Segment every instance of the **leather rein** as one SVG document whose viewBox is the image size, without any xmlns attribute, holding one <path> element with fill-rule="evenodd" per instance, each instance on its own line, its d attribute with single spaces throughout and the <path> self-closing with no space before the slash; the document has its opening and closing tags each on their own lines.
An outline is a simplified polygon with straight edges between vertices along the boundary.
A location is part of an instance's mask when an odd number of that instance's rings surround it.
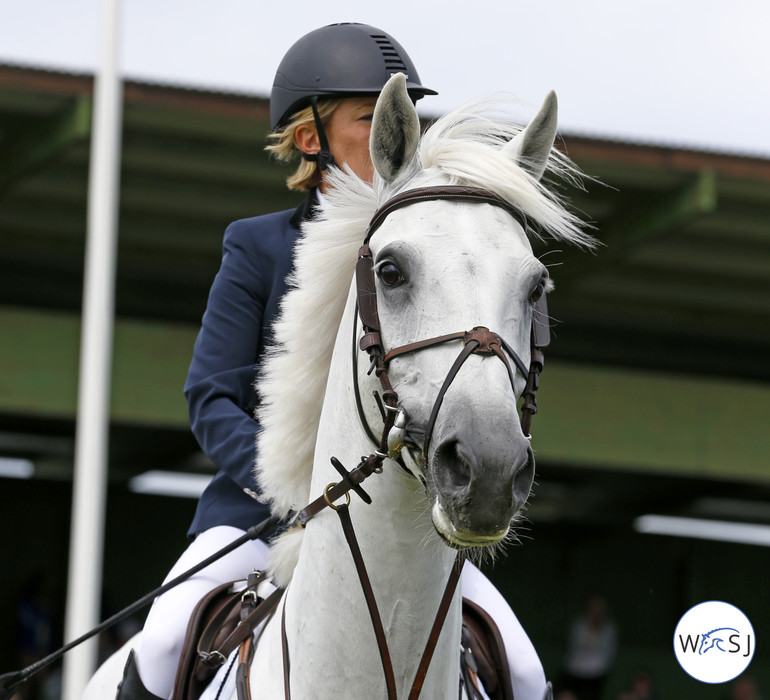
<svg viewBox="0 0 770 700">
<path fill-rule="evenodd" d="M 349 472 L 334 456 L 330 461 L 341 477 L 341 481 L 328 484 L 323 494 L 300 512 L 298 518 L 302 527 L 328 506 L 337 512 L 354 561 L 374 629 L 386 683 L 388 700 L 397 700 L 395 676 L 384 629 L 367 571 L 349 514 L 350 491 L 354 491 L 367 505 L 372 500 L 360 484 L 372 474 L 381 472 L 385 457 L 397 460 L 406 470 L 399 453 L 409 439 L 407 416 L 398 407 L 398 396 L 389 379 L 387 370 L 389 362 L 396 357 L 455 340 L 463 340 L 463 348 L 452 366 L 436 399 L 424 431 L 422 454 L 426 461 L 433 429 L 444 395 L 463 364 L 471 354 L 495 355 L 504 363 L 513 389 L 517 369 L 528 379 L 523 394 L 521 429 L 528 435 L 532 415 L 537 411 L 535 396 L 543 363 L 541 348 L 548 344 L 547 312 L 543 301 L 533 316 L 531 338 L 531 360 L 529 369 L 501 336 L 480 325 L 468 331 L 453 333 L 408 344 L 386 351 L 381 340 L 373 259 L 369 244 L 370 238 L 391 212 L 408 205 L 426 201 L 445 200 L 492 204 L 505 210 L 527 229 L 525 215 L 496 195 L 484 189 L 464 186 L 444 185 L 408 190 L 393 197 L 376 211 L 367 229 L 356 266 L 357 307 L 364 334 L 357 345 L 368 353 L 371 361 L 370 372 L 374 371 L 381 384 L 382 398 L 375 394 L 382 413 L 383 429 L 378 441 L 365 418 L 359 390 L 356 365 L 354 361 L 354 384 L 358 413 L 364 428 L 377 449 Z M 409 694 L 409 700 L 416 700 L 419 696 L 464 563 L 464 555 L 459 551 L 450 574 Z M 285 698 L 290 699 L 290 664 L 284 605 L 281 624 Z M 339 505 L 334 502 L 345 497 L 345 503 Z M 358 330 L 354 325 L 354 340 Z M 357 354 L 354 343 L 354 360 Z"/>
</svg>

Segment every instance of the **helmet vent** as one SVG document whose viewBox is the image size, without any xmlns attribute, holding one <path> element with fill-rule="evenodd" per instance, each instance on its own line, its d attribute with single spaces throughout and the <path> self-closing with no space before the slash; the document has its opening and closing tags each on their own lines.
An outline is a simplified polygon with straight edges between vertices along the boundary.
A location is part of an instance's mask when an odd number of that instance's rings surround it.
<svg viewBox="0 0 770 700">
<path fill-rule="evenodd" d="M 390 40 L 388 36 L 381 34 L 373 34 L 372 37 L 380 49 L 387 69 L 391 71 L 400 71 L 407 72 L 407 68 L 402 58 Z"/>
</svg>

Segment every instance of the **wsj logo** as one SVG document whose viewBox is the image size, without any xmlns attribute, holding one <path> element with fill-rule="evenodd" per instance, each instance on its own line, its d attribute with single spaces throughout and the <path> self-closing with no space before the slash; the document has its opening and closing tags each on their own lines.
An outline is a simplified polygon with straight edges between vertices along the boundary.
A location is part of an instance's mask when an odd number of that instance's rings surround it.
<svg viewBox="0 0 770 700">
<path fill-rule="evenodd" d="M 721 627 L 694 637 L 688 634 L 685 638 L 680 634 L 678 641 L 684 654 L 689 651 L 702 655 L 713 650 L 730 653 L 740 653 L 743 647 L 746 651 L 742 656 L 751 656 L 752 650 L 751 634 L 746 634 L 744 639 L 737 629 L 730 627 Z"/>
<path fill-rule="evenodd" d="M 681 617 L 674 634 L 674 649 L 677 660 L 687 673 L 697 680 L 708 683 L 721 683 L 729 681 L 741 674 L 748 666 L 754 654 L 755 640 L 753 627 L 743 612 L 733 605 L 720 601 L 707 601 L 693 607 Z"/>
</svg>

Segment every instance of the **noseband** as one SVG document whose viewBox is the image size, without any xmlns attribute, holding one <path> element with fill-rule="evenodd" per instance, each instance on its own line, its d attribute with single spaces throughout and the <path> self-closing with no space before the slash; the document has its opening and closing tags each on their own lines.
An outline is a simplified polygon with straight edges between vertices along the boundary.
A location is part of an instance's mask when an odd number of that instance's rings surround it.
<svg viewBox="0 0 770 700">
<path fill-rule="evenodd" d="M 515 368 L 527 379 L 522 395 L 521 428 L 524 435 L 529 436 L 531 418 L 537 411 L 536 398 L 539 376 L 544 364 L 543 349 L 550 341 L 547 323 L 547 308 L 544 294 L 536 303 L 536 311 L 533 315 L 530 338 L 531 358 L 529 369 L 517 354 L 501 336 L 482 326 L 475 327 L 469 331 L 462 331 L 402 345 L 386 352 L 381 339 L 373 258 L 369 243 L 371 237 L 391 212 L 414 203 L 442 200 L 490 204 L 506 211 L 527 230 L 527 222 L 524 213 L 488 190 L 465 186 L 444 185 L 407 190 L 393 197 L 377 210 L 371 220 L 358 256 L 356 275 L 358 313 L 364 330 L 358 346 L 369 354 L 371 365 L 382 385 L 385 411 L 398 412 L 398 398 L 389 380 L 387 370 L 390 360 L 403 355 L 454 340 L 463 340 L 463 348 L 449 371 L 435 401 L 425 428 L 422 452 L 426 461 L 436 419 L 446 392 L 462 366 L 471 354 L 493 355 L 499 358 L 505 366 L 515 395 Z M 405 417 L 401 416 L 401 426 L 396 418 L 397 435 L 390 440 L 389 456 L 395 458 L 405 438 Z M 357 384 L 357 371 L 354 363 L 354 379 L 357 405 L 362 424 L 374 443 L 378 442 L 366 421 Z"/>
</svg>

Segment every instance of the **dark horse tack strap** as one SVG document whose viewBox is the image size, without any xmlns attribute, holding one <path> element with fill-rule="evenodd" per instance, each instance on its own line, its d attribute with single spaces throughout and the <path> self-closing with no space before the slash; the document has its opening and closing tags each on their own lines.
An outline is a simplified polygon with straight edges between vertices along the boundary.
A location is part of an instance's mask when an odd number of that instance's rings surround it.
<svg viewBox="0 0 770 700">
<path fill-rule="evenodd" d="M 375 632 L 386 681 L 388 700 L 397 700 L 395 676 L 384 630 L 374 594 L 352 524 L 347 505 L 338 507 L 338 514 L 341 520 L 344 533 L 354 560 Z M 459 553 L 455 560 L 421 658 L 408 700 L 415 700 L 419 697 L 436 645 L 453 597 L 462 570 L 464 557 Z"/>
<path fill-rule="evenodd" d="M 527 230 L 527 219 L 523 213 L 497 195 L 485 189 L 467 186 L 444 185 L 411 189 L 398 194 L 386 202 L 375 212 L 366 231 L 362 248 L 368 249 L 369 240 L 373 234 L 382 224 L 390 213 L 405 206 L 422 202 L 441 200 L 487 203 L 505 210 Z M 376 289 L 374 283 L 373 270 L 365 263 L 361 263 L 362 252 L 359 252 L 359 263 L 356 268 L 356 276 L 358 289 L 359 313 L 363 324 L 372 331 L 379 333 L 380 326 L 376 302 Z"/>
<path fill-rule="evenodd" d="M 409 700 L 416 700 L 419 696 L 441 631 L 452 601 L 453 596 L 460 578 L 464 562 L 464 555 L 458 553 L 449 576 L 434 622 L 409 695 Z"/>
<path fill-rule="evenodd" d="M 385 631 L 369 576 L 350 516 L 347 503 L 339 506 L 328 503 L 330 507 L 337 511 L 347 543 L 352 555 L 374 631 L 385 679 L 388 700 L 397 700 L 397 689 L 394 671 Z M 447 615 L 463 568 L 464 556 L 459 552 L 453 564 L 432 626 L 420 660 L 408 698 L 412 700 L 419 698 L 443 625 Z M 286 700 L 291 700 L 290 685 L 290 664 L 288 640 L 286 632 L 284 605 L 281 622 L 282 651 L 284 672 L 284 692 Z"/>
<path fill-rule="evenodd" d="M 523 212 L 492 192 L 482 188 L 460 185 L 440 185 L 412 189 L 399 193 L 384 203 L 374 214 L 365 235 L 364 244 L 368 243 L 371 236 L 380 226 L 389 214 L 398 209 L 408 205 L 421 202 L 441 200 L 474 202 L 491 204 L 505 210 L 512 216 L 526 229 L 527 225 L 526 217 Z"/>
</svg>

